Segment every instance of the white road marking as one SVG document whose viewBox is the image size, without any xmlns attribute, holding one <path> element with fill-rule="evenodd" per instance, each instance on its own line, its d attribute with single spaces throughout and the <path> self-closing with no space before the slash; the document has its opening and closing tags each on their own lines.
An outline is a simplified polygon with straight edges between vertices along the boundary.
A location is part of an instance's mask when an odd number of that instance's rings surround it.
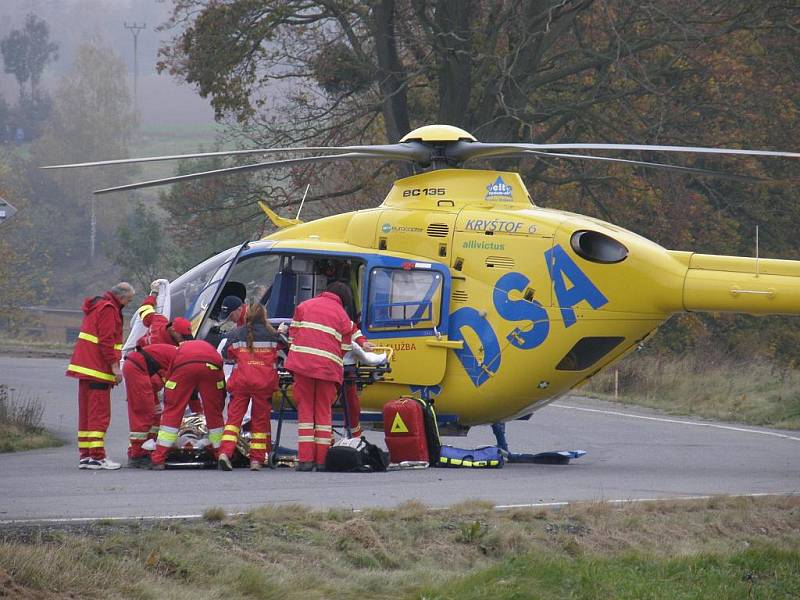
<svg viewBox="0 0 800 600">
<path fill-rule="evenodd" d="M 553 407 L 593 413 L 597 413 L 653 421 L 686 425 L 720 429 L 755 434 L 763 435 L 800 442 L 800 437 L 791 436 L 786 434 L 776 432 L 759 430 L 711 423 L 697 422 L 659 417 L 653 417 L 615 411 L 578 407 L 554 403 L 549 405 Z"/>
<path fill-rule="evenodd" d="M 563 507 L 573 505 L 602 503 L 623 505 L 629 503 L 684 501 L 709 500 L 716 498 L 751 498 L 775 496 L 785 497 L 790 497 L 798 495 L 797 491 L 790 492 L 775 492 L 727 495 L 727 494 L 665 497 L 624 499 L 600 500 L 584 500 L 530 503 L 526 504 L 494 505 L 495 510 L 506 510 L 522 508 L 542 508 Z"/>
<path fill-rule="evenodd" d="M 685 501 L 710 500 L 716 498 L 735 498 L 782 497 L 791 497 L 799 495 L 797 490 L 789 492 L 774 492 L 743 494 L 727 494 L 642 498 L 605 500 L 601 499 L 589 499 L 570 501 L 528 503 L 522 504 L 494 505 L 493 510 L 502 511 L 516 509 L 543 508 L 554 508 L 585 504 L 610 504 L 623 505 L 631 503 Z M 154 521 L 159 520 L 200 519 L 204 516 L 200 514 L 182 515 L 119 517 L 91 517 L 0 520 L 0 526 L 27 524 L 49 524 L 89 523 L 100 521 Z M 448 511 L 451 507 L 428 507 L 430 512 Z M 248 514 L 245 512 L 226 513 L 226 517 L 242 516 Z M 372 509 L 353 509 L 352 513 L 361 513 Z"/>
</svg>

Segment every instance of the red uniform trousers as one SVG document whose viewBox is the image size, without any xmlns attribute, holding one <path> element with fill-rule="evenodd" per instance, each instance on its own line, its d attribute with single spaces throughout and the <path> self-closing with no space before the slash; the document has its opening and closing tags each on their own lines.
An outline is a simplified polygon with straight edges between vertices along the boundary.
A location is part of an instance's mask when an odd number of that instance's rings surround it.
<svg viewBox="0 0 800 600">
<path fill-rule="evenodd" d="M 224 424 L 223 411 L 226 396 L 223 370 L 205 362 L 190 362 L 179 366 L 172 370 L 165 385 L 163 412 L 161 418 L 156 449 L 151 455 L 151 464 L 163 464 L 169 451 L 175 444 L 186 407 L 194 390 L 198 390 L 202 401 L 209 437 L 216 457 L 220 446 Z"/>
<path fill-rule="evenodd" d="M 238 389 L 234 391 L 230 390 L 231 398 L 227 410 L 227 418 L 223 434 L 220 452 L 230 457 L 235 449 L 243 418 L 252 399 L 251 419 L 250 424 L 251 430 L 250 461 L 264 463 L 266 459 L 266 454 L 271 451 L 271 423 L 270 419 L 272 407 L 271 400 L 275 387 L 267 389 Z"/>
<path fill-rule="evenodd" d="M 352 438 L 360 438 L 363 433 L 360 424 L 360 401 L 356 384 L 345 384 L 345 394 L 347 414 L 347 420 Z"/>
<path fill-rule="evenodd" d="M 90 457 L 101 460 L 106 456 L 104 440 L 110 422 L 111 396 L 111 384 L 87 379 L 79 379 L 78 401 L 79 405 L 78 418 L 78 446 L 81 459 Z"/>
<path fill-rule="evenodd" d="M 298 418 L 298 462 L 313 462 L 319 465 L 324 465 L 332 436 L 332 405 L 336 397 L 338 383 L 333 381 L 321 380 L 294 373 L 294 384 L 293 395 L 297 406 Z"/>
<path fill-rule="evenodd" d="M 129 435 L 128 458 L 146 457 L 150 453 L 142 449 L 142 445 L 148 439 L 155 439 L 158 433 L 160 417 L 160 405 L 157 395 L 163 384 L 159 375 L 149 376 L 141 356 L 131 354 L 124 363 L 123 370 L 128 403 Z"/>
</svg>

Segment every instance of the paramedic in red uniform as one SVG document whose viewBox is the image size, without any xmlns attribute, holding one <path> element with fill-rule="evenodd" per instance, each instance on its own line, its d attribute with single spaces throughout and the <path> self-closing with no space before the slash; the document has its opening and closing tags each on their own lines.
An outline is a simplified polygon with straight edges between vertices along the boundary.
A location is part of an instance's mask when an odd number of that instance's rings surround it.
<svg viewBox="0 0 800 600">
<path fill-rule="evenodd" d="M 150 464 L 150 453 L 141 446 L 149 439 L 155 440 L 159 428 L 160 410 L 158 392 L 162 387 L 178 349 L 176 345 L 156 343 L 143 347 L 137 346 L 135 350 L 127 354 L 123 368 L 123 373 L 128 401 L 129 433 L 128 459 L 127 466 L 131 468 L 148 468 Z"/>
<path fill-rule="evenodd" d="M 191 323 L 186 319 L 179 316 L 171 321 L 156 311 L 158 285 L 155 280 L 151 285 L 151 293 L 144 301 L 137 312 L 144 325 L 148 328 L 148 332 L 137 340 L 137 346 L 143 347 L 156 343 L 177 345 L 187 339 L 192 339 Z"/>
<path fill-rule="evenodd" d="M 230 295 L 224 298 L 219 311 L 219 320 L 223 322 L 229 321 L 238 327 L 245 326 L 248 311 L 248 307 L 238 296 Z"/>
<path fill-rule="evenodd" d="M 278 386 L 278 376 L 275 363 L 280 337 L 268 322 L 265 307 L 255 303 L 248 312 L 246 325 L 233 330 L 229 335 L 221 353 L 224 358 L 235 361 L 235 367 L 226 385 L 231 397 L 227 411 L 227 418 L 223 434 L 218 463 L 219 468 L 226 471 L 232 470 L 230 459 L 235 449 L 243 418 L 252 399 L 251 420 L 250 469 L 258 471 L 266 461 L 267 453 L 271 451 L 271 424 L 272 396 Z"/>
<path fill-rule="evenodd" d="M 191 340 L 180 343 L 165 383 L 164 404 L 155 450 L 151 454 L 151 469 L 163 471 L 167 454 L 175 443 L 185 410 L 194 390 L 197 389 L 201 397 L 208 430 L 208 435 L 216 457 L 220 446 L 224 424 L 223 413 L 226 391 L 221 357 L 215 348 L 204 340 Z"/>
<path fill-rule="evenodd" d="M 357 387 L 355 383 L 345 383 L 345 395 L 347 415 L 347 423 L 350 430 L 350 437 L 355 438 L 360 438 L 363 434 L 360 424 L 360 399 L 358 395 Z M 355 321 L 351 333 L 351 339 L 366 351 L 369 352 L 374 348 L 373 344 L 366 339 Z"/>
<path fill-rule="evenodd" d="M 112 470 L 120 468 L 120 464 L 106 457 L 104 441 L 110 420 L 111 388 L 122 380 L 119 363 L 121 356 L 123 323 L 122 310 L 131 300 L 136 292 L 128 282 L 120 282 L 101 296 L 85 299 L 83 305 L 84 316 L 78 338 L 65 375 L 79 379 L 78 398 L 79 407 L 78 428 L 79 468 L 95 470 L 104 469 Z"/>
<path fill-rule="evenodd" d="M 298 471 L 323 470 L 332 434 L 332 404 L 343 379 L 343 355 L 350 347 L 350 336 L 354 326 L 345 309 L 352 303 L 352 295 L 347 285 L 341 282 L 334 282 L 319 296 L 303 302 L 296 307 L 289 330 L 291 344 L 284 368 L 293 373 L 294 383 L 293 393 L 298 412 Z"/>
</svg>

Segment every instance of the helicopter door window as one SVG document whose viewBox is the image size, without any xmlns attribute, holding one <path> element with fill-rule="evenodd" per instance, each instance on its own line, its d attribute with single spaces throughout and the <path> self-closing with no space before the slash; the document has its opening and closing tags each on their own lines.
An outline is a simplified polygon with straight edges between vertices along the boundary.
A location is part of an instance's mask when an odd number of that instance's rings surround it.
<svg viewBox="0 0 800 600">
<path fill-rule="evenodd" d="M 439 325 L 443 277 L 439 272 L 428 270 L 414 270 L 375 268 L 370 271 L 370 290 L 368 304 L 368 331 L 375 331 L 401 329 L 430 329 Z"/>
</svg>

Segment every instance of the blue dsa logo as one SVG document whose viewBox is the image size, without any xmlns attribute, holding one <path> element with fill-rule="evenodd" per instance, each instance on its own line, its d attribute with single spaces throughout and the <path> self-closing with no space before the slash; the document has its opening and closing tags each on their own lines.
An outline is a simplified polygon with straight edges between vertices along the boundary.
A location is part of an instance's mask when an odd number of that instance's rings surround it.
<svg viewBox="0 0 800 600">
<path fill-rule="evenodd" d="M 500 175 L 494 182 L 487 186 L 487 193 L 486 198 L 498 197 L 509 198 L 512 196 L 512 186 L 506 184 Z"/>
</svg>

